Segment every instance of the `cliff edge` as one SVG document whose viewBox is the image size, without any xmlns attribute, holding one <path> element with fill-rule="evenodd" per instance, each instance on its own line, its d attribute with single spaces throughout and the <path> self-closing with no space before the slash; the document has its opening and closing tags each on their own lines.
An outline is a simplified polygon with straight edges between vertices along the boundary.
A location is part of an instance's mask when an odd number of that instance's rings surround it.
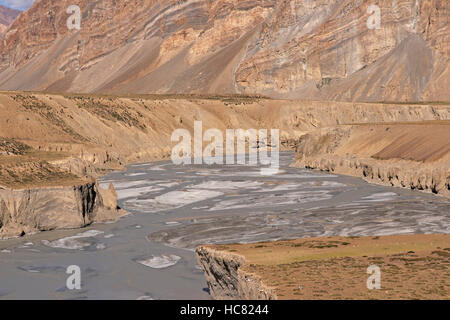
<svg viewBox="0 0 450 320">
<path fill-rule="evenodd" d="M 199 246 L 196 251 L 197 259 L 204 272 L 213 299 L 251 299 L 255 300 L 282 299 L 292 300 L 333 299 L 341 300 L 346 299 L 449 299 L 450 286 L 448 268 L 450 260 L 450 250 L 448 246 L 450 234 L 421 234 L 415 235 L 372 236 L 366 237 L 323 237 L 255 243 Z M 379 286 L 373 287 L 373 269 L 380 270 Z"/>
<path fill-rule="evenodd" d="M 204 271 L 209 290 L 213 299 L 222 300 L 270 300 L 277 299 L 272 289 L 264 285 L 259 277 L 245 271 L 241 268 L 245 263 L 245 257 L 228 252 L 217 250 L 210 246 L 201 246 L 196 249 L 197 261 Z"/>
<path fill-rule="evenodd" d="M 215 1 L 177 0 L 97 0 L 38 0 L 6 30 L 0 46 L 0 88 L 4 90 L 44 90 L 50 92 L 114 93 L 158 93 L 261 94 L 277 98 L 347 101 L 449 101 L 450 58 L 449 43 L 450 31 L 448 20 L 450 9 L 447 0 L 380 0 L 376 1 L 332 0 L 219 0 Z M 67 28 L 67 21 L 71 15 L 65 10 L 72 5 L 79 5 L 81 20 L 80 30 Z M 380 27 L 367 27 L 374 15 L 374 4 L 379 12 Z"/>
<path fill-rule="evenodd" d="M 391 186 L 407 188 L 429 192 L 449 197 L 450 193 L 450 121 L 426 121 L 425 122 L 364 124 L 356 125 L 345 125 L 315 130 L 301 137 L 296 147 L 296 157 L 295 166 L 309 168 L 361 177 L 370 182 Z"/>
</svg>

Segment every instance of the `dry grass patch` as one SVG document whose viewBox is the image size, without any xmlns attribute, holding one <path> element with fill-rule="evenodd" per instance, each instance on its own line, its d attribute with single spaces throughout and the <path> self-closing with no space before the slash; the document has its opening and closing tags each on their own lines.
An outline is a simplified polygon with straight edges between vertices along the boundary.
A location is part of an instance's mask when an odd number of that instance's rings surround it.
<svg viewBox="0 0 450 320">
<path fill-rule="evenodd" d="M 56 167 L 48 162 L 66 158 L 68 154 L 61 152 L 38 151 L 33 149 L 27 145 L 13 139 L 0 138 L 0 186 L 16 189 L 31 187 L 60 186 L 75 185 L 88 181 Z"/>
<path fill-rule="evenodd" d="M 261 278 L 264 284 L 274 288 L 279 299 L 450 299 L 450 235 L 406 235 L 406 236 L 313 238 L 250 244 L 215 246 L 214 248 L 245 256 L 246 263 L 241 269 Z M 368 277 L 367 268 L 374 264 L 381 268 L 381 290 L 368 290 L 366 284 Z"/>
</svg>

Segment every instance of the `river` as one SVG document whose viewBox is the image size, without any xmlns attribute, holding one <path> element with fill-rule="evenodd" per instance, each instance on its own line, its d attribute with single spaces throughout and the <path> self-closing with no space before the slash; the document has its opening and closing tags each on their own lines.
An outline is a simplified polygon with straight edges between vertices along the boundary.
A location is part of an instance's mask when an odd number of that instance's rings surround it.
<svg viewBox="0 0 450 320">
<path fill-rule="evenodd" d="M 0 299 L 210 299 L 202 272 L 195 263 L 194 249 L 198 244 L 236 242 L 247 242 L 305 237 L 341 235 L 350 236 L 425 233 L 450 233 L 450 200 L 430 194 L 369 184 L 361 179 L 290 167 L 293 160 L 293 152 L 280 153 L 280 172 L 272 176 L 262 176 L 258 166 L 217 165 L 209 166 L 203 165 L 177 166 L 169 162 L 147 163 L 128 166 L 126 171 L 109 174 L 99 181 L 106 188 L 111 182 L 116 187 L 120 206 L 131 213 L 115 223 L 95 224 L 81 230 L 56 230 L 0 242 Z M 81 290 L 69 290 L 66 285 L 66 268 L 72 265 L 79 266 L 81 271 Z"/>
</svg>

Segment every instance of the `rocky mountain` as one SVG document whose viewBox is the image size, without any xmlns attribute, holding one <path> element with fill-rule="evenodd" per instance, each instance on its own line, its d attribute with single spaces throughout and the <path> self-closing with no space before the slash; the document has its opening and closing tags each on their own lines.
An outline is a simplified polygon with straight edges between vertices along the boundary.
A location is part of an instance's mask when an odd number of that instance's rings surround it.
<svg viewBox="0 0 450 320">
<path fill-rule="evenodd" d="M 446 0 L 235 0 L 57 0 L 38 0 L 9 27 L 1 44 L 0 90 L 34 90 L 113 93 L 205 93 L 226 94 L 230 93 L 261 94 L 279 98 L 291 98 L 360 101 L 429 101 L 450 100 L 450 30 L 449 23 L 450 3 Z M 81 8 L 81 29 L 68 30 L 66 21 L 72 15 L 65 10 L 74 3 Z"/>
<path fill-rule="evenodd" d="M 2 5 L 0 5 L 0 37 L 5 32 L 8 27 L 17 17 L 21 12 L 21 11 L 9 8 Z"/>
</svg>

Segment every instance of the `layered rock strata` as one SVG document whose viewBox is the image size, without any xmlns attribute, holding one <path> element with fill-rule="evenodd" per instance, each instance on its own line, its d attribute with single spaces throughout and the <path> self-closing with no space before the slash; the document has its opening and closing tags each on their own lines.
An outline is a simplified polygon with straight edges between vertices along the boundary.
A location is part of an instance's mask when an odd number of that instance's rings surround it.
<svg viewBox="0 0 450 320">
<path fill-rule="evenodd" d="M 259 97 L 237 96 L 130 96 L 73 95 L 39 94 L 15 92 L 0 94 L 0 183 L 5 190 L 12 189 L 20 191 L 2 191 L 2 197 L 9 199 L 4 203 L 14 203 L 13 199 L 22 199 L 24 190 L 43 190 L 44 198 L 49 196 L 45 188 L 63 188 L 65 193 L 71 193 L 74 186 L 88 184 L 87 180 L 113 170 L 121 169 L 128 163 L 168 159 L 175 143 L 171 141 L 172 132 L 183 127 L 192 133 L 194 121 L 202 121 L 204 130 L 215 127 L 224 133 L 227 129 L 279 129 L 281 147 L 291 149 L 322 144 L 321 140 L 309 139 L 317 129 L 330 130 L 337 125 L 347 124 L 355 126 L 362 123 L 432 121 L 450 120 L 450 106 L 443 104 L 383 104 L 273 100 Z M 401 171 L 408 168 L 417 173 L 422 169 L 446 167 L 440 158 L 435 161 L 434 156 L 440 156 L 439 149 L 446 150 L 441 143 L 433 147 L 426 141 L 432 141 L 433 132 L 445 139 L 447 132 L 440 129 L 434 132 L 431 125 L 408 130 L 407 136 L 412 137 L 407 149 L 423 152 L 431 151 L 434 155 L 422 165 L 420 155 L 414 154 L 415 159 L 400 167 Z M 19 221 L 27 221 L 27 227 L 19 228 L 15 235 L 53 227 L 36 222 L 33 211 L 28 211 L 24 205 L 10 205 L 4 212 L 2 230 L 13 216 L 28 217 L 18 219 L 19 226 L 26 226 Z M 444 191 L 446 184 L 439 173 L 439 183 L 433 174 L 425 173 L 427 178 L 420 178 L 420 185 L 416 183 L 418 189 Z M 94 221 L 90 218 L 70 218 L 70 224 L 61 219 L 61 227 L 78 226 Z M 305 154 L 316 161 L 334 156 L 333 149 L 328 153 L 320 150 Z M 382 149 L 371 149 L 363 155 L 368 159 Z M 390 151 L 379 154 L 381 158 L 397 156 Z M 375 141 L 385 128 L 373 131 Z M 69 210 L 69 216 L 84 216 L 77 211 Z M 324 148 L 330 144 L 333 139 L 327 138 L 323 144 Z M 369 141 L 371 130 L 360 140 Z M 68 202 L 75 209 L 75 200 L 81 194 Z M 343 136 L 350 135 L 346 130 L 340 129 Z M 361 158 L 358 150 L 354 150 L 355 157 Z M 114 200 L 110 206 L 115 207 Z"/>
<path fill-rule="evenodd" d="M 6 31 L 1 45 L 0 88 L 10 90 L 40 90 L 73 92 L 132 93 L 257 93 L 273 97 L 355 101 L 449 101 L 450 57 L 450 28 L 448 22 L 450 6 L 447 0 L 380 0 L 375 2 L 359 0 L 263 0 L 221 0 L 217 1 L 175 0 L 103 0 L 99 1 L 75 0 L 37 0 L 30 9 L 23 13 Z M 80 29 L 68 29 L 67 22 L 71 14 L 66 12 L 70 5 L 79 5 L 82 25 Z M 379 26 L 369 23 L 378 18 Z"/>
</svg>

